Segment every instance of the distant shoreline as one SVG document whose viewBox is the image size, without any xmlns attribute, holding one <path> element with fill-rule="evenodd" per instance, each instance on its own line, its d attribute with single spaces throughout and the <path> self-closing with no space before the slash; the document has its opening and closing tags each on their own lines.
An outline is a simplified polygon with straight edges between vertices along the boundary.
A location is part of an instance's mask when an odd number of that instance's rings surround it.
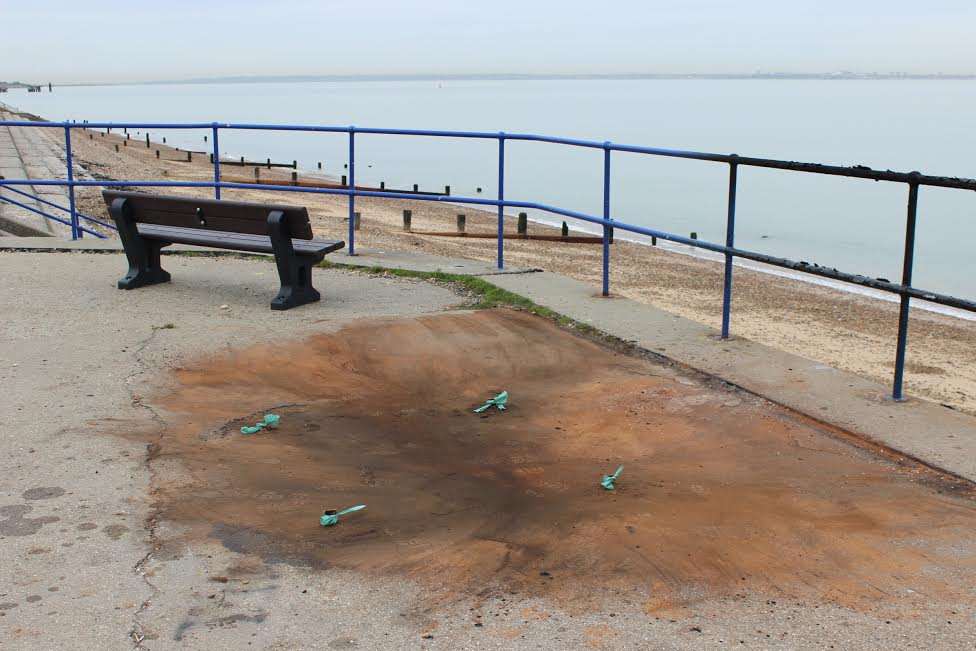
<svg viewBox="0 0 976 651">
<path fill-rule="evenodd" d="M 976 74 L 904 73 L 862 73 L 845 71 L 833 73 L 789 73 L 781 72 L 759 73 L 619 73 L 597 74 L 518 74 L 514 73 L 452 74 L 445 75 L 427 74 L 329 75 L 288 75 L 228 76 L 182 79 L 129 81 L 54 82 L 57 87 L 164 85 L 240 84 L 257 83 L 340 83 L 385 82 L 518 81 L 549 81 L 598 80 L 615 81 L 642 80 L 748 80 L 771 81 L 811 80 L 822 81 L 898 81 L 929 80 L 976 81 Z"/>
</svg>

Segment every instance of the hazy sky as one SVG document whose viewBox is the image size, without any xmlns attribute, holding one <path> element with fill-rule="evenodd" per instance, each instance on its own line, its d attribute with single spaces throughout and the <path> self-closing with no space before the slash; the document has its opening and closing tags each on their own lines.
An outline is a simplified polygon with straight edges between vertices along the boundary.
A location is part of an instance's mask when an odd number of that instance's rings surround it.
<svg viewBox="0 0 976 651">
<path fill-rule="evenodd" d="M 429 0 L 260 1 L 238 0 L 19 1 L 0 0 L 0 79 L 34 81 L 95 81 L 175 79 L 221 75 L 434 73 L 439 74 L 495 72 L 540 73 L 827 71 L 835 70 L 976 73 L 976 3 L 971 0 L 586 0 L 504 0 L 456 2 Z"/>
</svg>

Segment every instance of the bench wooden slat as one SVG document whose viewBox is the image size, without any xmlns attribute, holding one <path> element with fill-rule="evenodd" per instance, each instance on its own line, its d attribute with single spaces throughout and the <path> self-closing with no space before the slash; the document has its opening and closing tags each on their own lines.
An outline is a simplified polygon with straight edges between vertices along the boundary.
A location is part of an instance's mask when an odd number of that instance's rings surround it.
<svg viewBox="0 0 976 651">
<path fill-rule="evenodd" d="M 176 243 L 262 253 L 273 253 L 270 236 L 215 232 L 199 229 L 143 223 L 138 223 L 137 228 L 141 236 L 151 239 Z M 319 254 L 332 252 L 343 248 L 344 241 L 292 239 L 292 245 L 297 253 Z"/>
<path fill-rule="evenodd" d="M 102 194 L 107 207 L 115 198 L 124 198 L 129 201 L 135 222 L 189 228 L 204 227 L 208 230 L 259 235 L 267 235 L 267 219 L 270 211 L 278 210 L 285 214 L 290 235 L 294 239 L 311 240 L 313 235 L 306 208 L 301 207 L 218 200 L 200 198 L 157 195 L 135 192 L 104 190 Z M 206 224 L 200 224 L 201 215 Z"/>
</svg>

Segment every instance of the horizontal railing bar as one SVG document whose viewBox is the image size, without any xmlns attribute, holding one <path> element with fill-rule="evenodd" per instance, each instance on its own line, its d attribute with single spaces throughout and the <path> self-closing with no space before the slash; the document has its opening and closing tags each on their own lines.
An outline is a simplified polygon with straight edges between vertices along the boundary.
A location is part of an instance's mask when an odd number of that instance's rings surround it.
<svg viewBox="0 0 976 651">
<path fill-rule="evenodd" d="M 664 231 L 638 226 L 537 202 L 456 196 L 435 195 L 382 191 L 357 190 L 342 188 L 319 188 L 282 185 L 261 185 L 261 190 L 334 195 L 405 199 L 415 201 L 431 201 L 539 210 L 625 231 L 673 242 L 722 254 L 726 254 L 767 264 L 900 295 L 906 295 L 934 303 L 976 313 L 976 302 L 878 279 L 803 262 L 799 262 L 752 251 L 685 237 Z M 133 181 L 115 181 L 86 180 L 74 182 L 79 186 L 106 187 L 186 187 L 238 189 L 255 189 L 255 184 L 229 182 Z M 0 180 L 0 187 L 6 184 L 66 185 L 67 181 Z"/>
<path fill-rule="evenodd" d="M 70 221 L 66 220 L 44 212 L 40 210 L 5 196 L 0 195 L 0 200 L 17 206 L 21 208 L 38 214 L 47 219 L 50 219 L 62 224 L 70 227 L 72 225 Z M 106 236 L 86 228 L 78 226 L 80 230 L 90 234 L 101 239 L 106 239 Z"/>
<path fill-rule="evenodd" d="M 478 139 L 496 139 L 503 136 L 498 132 L 458 131 L 380 128 L 348 126 L 291 125 L 241 124 L 232 123 L 219 125 L 220 129 L 237 130 L 308 131 L 313 132 L 370 134 L 377 135 L 394 135 L 461 138 Z"/>
<path fill-rule="evenodd" d="M 0 121 L 0 126 L 21 127 L 78 128 L 205 129 L 224 129 L 342 133 L 354 132 L 364 134 L 418 136 L 478 139 L 500 139 L 539 142 L 675 158 L 725 163 L 735 162 L 739 165 L 890 182 L 913 183 L 920 185 L 976 191 L 976 179 L 928 175 L 917 172 L 898 172 L 890 170 L 878 170 L 863 166 L 843 166 L 694 151 L 650 147 L 522 133 L 379 128 L 347 126 L 214 123 L 124 123 L 102 122 L 95 123 Z"/>
<path fill-rule="evenodd" d="M 927 175 L 916 172 L 897 172 L 889 170 L 877 170 L 864 166 L 841 166 L 746 157 L 735 157 L 734 161 L 740 165 L 765 168 L 848 177 L 880 181 L 896 182 L 976 191 L 976 179 Z"/>
</svg>

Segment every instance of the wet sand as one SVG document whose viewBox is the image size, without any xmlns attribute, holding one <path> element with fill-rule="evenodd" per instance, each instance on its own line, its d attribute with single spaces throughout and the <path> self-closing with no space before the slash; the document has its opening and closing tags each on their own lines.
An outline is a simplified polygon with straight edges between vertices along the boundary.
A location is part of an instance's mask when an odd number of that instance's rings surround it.
<svg viewBox="0 0 976 651">
<path fill-rule="evenodd" d="M 893 368 L 898 306 L 843 291 L 736 268 L 732 334 L 763 343 L 890 385 Z M 722 286 L 721 264 L 618 240 L 612 249 L 612 291 L 716 328 L 720 322 Z M 976 414 L 976 323 L 917 310 L 912 311 L 906 378 L 907 393 Z M 494 259 L 495 243 L 491 240 L 433 237 L 402 232 L 402 208 L 412 208 L 414 230 L 440 231 L 453 230 L 455 214 L 465 212 L 470 232 L 492 232 L 496 227 L 493 213 L 438 203 L 359 198 L 356 207 L 363 214 L 357 245 L 380 250 L 407 250 L 489 261 Z M 116 134 L 75 138 L 75 152 L 94 175 L 109 178 L 212 180 L 212 169 L 205 155 L 195 154 L 192 164 L 185 162 L 185 153 L 155 143 L 148 150 L 135 134 L 127 146 L 114 151 L 122 138 Z M 597 245 L 506 240 L 506 260 L 509 265 L 544 269 L 593 283 L 595 291 L 599 286 L 601 248 Z M 244 190 L 224 192 L 226 198 L 291 203 L 308 207 L 316 233 L 324 237 L 346 238 L 346 201 L 344 197 Z M 106 217 L 97 189 L 79 189 L 79 205 L 91 215 Z M 253 167 L 223 166 L 225 179 L 253 180 Z M 261 179 L 290 180 L 291 170 L 261 169 Z M 210 190 L 170 189 L 166 192 L 210 195 Z M 530 233 L 556 232 L 532 223 Z M 516 219 L 512 215 L 508 228 L 514 232 Z M 161 149 L 161 160 L 155 160 L 155 149 Z"/>
<path fill-rule="evenodd" d="M 715 598 L 787 599 L 836 605 L 881 615 L 944 604 L 971 604 L 976 573 L 976 550 L 971 535 L 976 519 L 969 488 L 909 462 L 900 465 L 834 431 L 755 397 L 679 373 L 667 366 L 614 352 L 524 313 L 497 310 L 362 322 L 337 332 L 283 345 L 259 345 L 189 362 L 163 380 L 167 388 L 152 400 L 166 424 L 153 449 L 153 467 L 181 470 L 158 473 L 153 492 L 157 518 L 180 524 L 161 545 L 174 551 L 208 540 L 265 563 L 354 570 L 363 574 L 407 579 L 425 586 L 425 611 L 464 599 L 543 598 L 570 612 L 586 612 L 609 603 L 671 614 Z M 368 508 L 329 528 L 318 525 L 322 510 L 364 503 Z M 474 415 L 472 408 L 504 388 L 512 395 L 508 411 Z M 279 428 L 248 436 L 238 430 L 271 410 L 282 416 Z M 616 492 L 602 490 L 599 477 L 624 464 Z"/>
</svg>

